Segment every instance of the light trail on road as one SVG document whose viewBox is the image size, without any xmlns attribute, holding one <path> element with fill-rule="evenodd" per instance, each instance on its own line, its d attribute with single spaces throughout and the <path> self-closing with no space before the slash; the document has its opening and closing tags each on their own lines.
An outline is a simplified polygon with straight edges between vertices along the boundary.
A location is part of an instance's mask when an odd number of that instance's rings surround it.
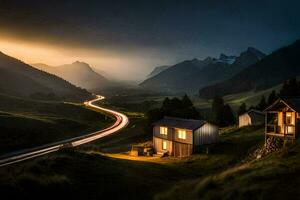
<svg viewBox="0 0 300 200">
<path fill-rule="evenodd" d="M 115 123 L 111 126 L 103 130 L 98 131 L 90 134 L 69 139 L 49 144 L 34 148 L 28 149 L 14 153 L 7 154 L 4 158 L 0 159 L 0 167 L 3 166 L 9 165 L 40 156 L 54 152 L 61 150 L 59 149 L 74 147 L 88 143 L 93 141 L 107 136 L 117 132 L 124 128 L 128 125 L 129 121 L 127 116 L 119 112 L 109 109 L 94 105 L 95 102 L 105 99 L 106 98 L 97 94 L 97 98 L 93 100 L 85 102 L 85 106 L 89 107 L 102 112 L 112 115 L 116 119 Z"/>
</svg>

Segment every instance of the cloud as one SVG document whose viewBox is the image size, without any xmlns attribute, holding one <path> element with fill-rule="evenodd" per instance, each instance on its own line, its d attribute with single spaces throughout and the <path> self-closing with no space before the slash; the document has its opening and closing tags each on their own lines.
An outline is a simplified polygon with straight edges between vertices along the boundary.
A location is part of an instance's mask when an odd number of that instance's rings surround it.
<svg viewBox="0 0 300 200">
<path fill-rule="evenodd" d="M 156 65 L 171 64 L 184 59 L 190 59 L 195 57 L 202 58 L 208 56 L 216 56 L 221 53 L 236 54 L 250 46 L 254 46 L 268 53 L 300 37 L 300 18 L 298 10 L 300 2 L 292 0 L 283 2 L 278 0 L 248 1 L 235 0 L 223 1 L 212 0 L 208 1 L 178 1 L 174 0 L 156 1 L 118 1 L 114 0 L 106 1 L 82 1 L 58 0 L 48 1 L 28 0 L 24 1 L 8 0 L 0 0 L 0 41 L 9 41 L 15 45 L 27 44 L 23 48 L 24 54 L 17 53 L 24 60 L 40 60 L 46 62 L 51 62 L 55 64 L 63 64 L 74 59 L 83 60 L 107 71 L 115 78 L 124 78 L 123 70 L 130 72 L 126 75 L 126 79 L 141 79 Z"/>
</svg>

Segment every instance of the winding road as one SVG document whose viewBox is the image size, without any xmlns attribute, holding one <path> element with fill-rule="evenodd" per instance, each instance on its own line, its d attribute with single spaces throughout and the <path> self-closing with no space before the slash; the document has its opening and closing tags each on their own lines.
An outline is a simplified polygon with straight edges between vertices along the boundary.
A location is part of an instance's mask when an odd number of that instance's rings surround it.
<svg viewBox="0 0 300 200">
<path fill-rule="evenodd" d="M 86 106 L 94 109 L 100 111 L 107 113 L 113 116 L 116 120 L 114 124 L 108 128 L 86 135 L 65 140 L 45 145 L 34 148 L 23 150 L 5 155 L 4 157 L 0 158 L 0 167 L 8 165 L 26 160 L 47 154 L 61 150 L 61 149 L 74 147 L 85 144 L 104 137 L 112 134 L 117 132 L 126 127 L 129 122 L 129 120 L 127 116 L 123 114 L 116 111 L 101 107 L 94 104 L 96 102 L 104 99 L 105 97 L 98 95 L 97 94 L 97 98 L 93 100 L 84 103 Z"/>
</svg>

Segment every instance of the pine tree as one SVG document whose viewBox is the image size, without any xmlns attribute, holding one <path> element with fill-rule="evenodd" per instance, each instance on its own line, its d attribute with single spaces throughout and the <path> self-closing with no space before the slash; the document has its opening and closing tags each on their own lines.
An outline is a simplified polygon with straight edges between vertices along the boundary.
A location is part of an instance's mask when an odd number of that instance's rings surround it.
<svg viewBox="0 0 300 200">
<path fill-rule="evenodd" d="M 215 123 L 221 126 L 224 126 L 224 101 L 220 96 L 219 98 L 218 96 L 213 99 L 212 107 L 213 119 L 213 120 Z"/>
<path fill-rule="evenodd" d="M 226 104 L 223 109 L 223 120 L 221 124 L 222 126 L 226 126 L 233 125 L 235 122 L 235 117 L 231 108 L 229 104 Z"/>
<path fill-rule="evenodd" d="M 186 94 L 185 94 L 182 99 L 182 103 L 185 108 L 189 108 L 193 107 L 193 103 L 192 102 Z"/>
<path fill-rule="evenodd" d="M 274 103 L 277 99 L 278 97 L 275 90 L 273 90 L 270 94 L 268 98 L 268 105 L 270 105 Z"/>
<path fill-rule="evenodd" d="M 280 96 L 283 97 L 291 97 L 300 96 L 300 82 L 299 84 L 295 78 L 293 78 L 289 80 L 284 82 L 282 89 L 280 91 Z"/>
<path fill-rule="evenodd" d="M 267 105 L 266 101 L 265 96 L 262 96 L 260 101 L 257 106 L 257 109 L 262 111 L 263 110 L 267 107 Z"/>
<path fill-rule="evenodd" d="M 247 112 L 247 107 L 245 103 L 242 103 L 239 108 L 238 111 L 238 115 L 241 115 Z"/>
</svg>

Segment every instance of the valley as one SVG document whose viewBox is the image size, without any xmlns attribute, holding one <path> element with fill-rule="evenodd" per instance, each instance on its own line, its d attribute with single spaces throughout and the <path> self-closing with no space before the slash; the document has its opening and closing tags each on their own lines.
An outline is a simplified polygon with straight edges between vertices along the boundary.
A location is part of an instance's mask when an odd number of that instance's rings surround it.
<svg viewBox="0 0 300 200">
<path fill-rule="evenodd" d="M 75 104 L 59 102 L 50 102 L 31 100 L 26 100 L 1 94 L 0 97 L 0 118 L 2 123 L 0 125 L 1 132 L 0 147 L 0 153 L 1 155 L 20 150 L 39 146 L 79 136 L 93 132 L 97 130 L 103 129 L 109 126 L 113 123 L 114 119 L 101 113 L 86 109 L 83 104 Z"/>
<path fill-rule="evenodd" d="M 56 199 L 89 200 L 136 200 L 263 200 L 300 199 L 299 183 L 300 161 L 300 21 L 300 1 L 287 0 L 217 1 L 206 0 L 198 1 L 145 1 L 141 0 L 77 1 L 0 0 L 0 193 L 2 199 L 52 200 Z"/>
</svg>

